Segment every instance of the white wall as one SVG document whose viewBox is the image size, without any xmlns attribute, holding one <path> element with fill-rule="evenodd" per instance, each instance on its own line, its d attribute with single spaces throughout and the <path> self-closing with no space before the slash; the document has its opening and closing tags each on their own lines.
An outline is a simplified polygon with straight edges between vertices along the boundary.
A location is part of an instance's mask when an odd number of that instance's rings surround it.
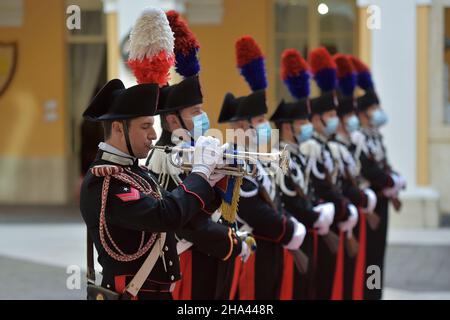
<svg viewBox="0 0 450 320">
<path fill-rule="evenodd" d="M 389 115 L 390 122 L 383 130 L 390 160 L 394 167 L 399 170 L 407 180 L 409 192 L 414 190 L 416 183 L 416 139 L 416 18 L 416 0 L 374 0 L 369 3 L 379 6 L 381 10 L 381 29 L 372 31 L 372 70 L 377 91 L 380 97 L 382 105 Z"/>
</svg>

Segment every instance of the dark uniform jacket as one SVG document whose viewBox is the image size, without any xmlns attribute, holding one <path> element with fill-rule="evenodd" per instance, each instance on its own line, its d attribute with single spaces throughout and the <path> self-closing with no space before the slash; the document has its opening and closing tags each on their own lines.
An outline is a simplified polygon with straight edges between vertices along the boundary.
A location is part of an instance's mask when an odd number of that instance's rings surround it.
<svg viewBox="0 0 450 320">
<path fill-rule="evenodd" d="M 244 228 L 250 227 L 253 234 L 257 242 L 257 249 L 253 266 L 247 262 L 244 268 L 255 268 L 250 273 L 254 274 L 254 283 L 247 283 L 245 287 L 250 287 L 255 288 L 249 291 L 254 292 L 254 299 L 260 300 L 267 299 L 278 299 L 280 294 L 282 274 L 283 270 L 283 245 L 287 245 L 292 238 L 294 231 L 294 223 L 290 219 L 291 214 L 282 208 L 275 182 L 268 174 L 268 168 L 259 163 L 257 165 L 257 178 L 245 177 L 241 187 L 238 215 L 239 221 L 244 223 Z M 239 286 L 239 296 L 249 297 L 242 293 L 243 287 Z"/>
<path fill-rule="evenodd" d="M 378 192 L 387 187 L 391 187 L 395 184 L 389 173 L 391 170 L 387 162 L 385 150 L 382 140 L 382 136 L 371 130 L 363 129 L 361 131 L 355 132 L 352 136 L 352 150 L 355 154 L 356 158 L 359 159 L 361 171 L 361 175 L 368 181 L 372 189 L 376 192 Z"/>
<path fill-rule="evenodd" d="M 169 284 L 180 279 L 179 261 L 176 249 L 176 241 L 174 231 L 179 229 L 183 226 L 197 213 L 211 203 L 214 199 L 214 191 L 206 180 L 195 174 L 190 174 L 181 185 L 171 192 L 161 191 L 163 197 L 159 200 L 152 196 L 143 194 L 128 184 L 111 177 L 105 212 L 107 226 L 112 239 L 121 251 L 126 254 L 135 253 L 142 245 L 142 235 L 144 230 L 144 244 L 153 233 L 167 232 L 166 241 L 162 253 L 142 290 L 155 284 Z M 128 262 L 122 262 L 113 258 L 107 253 L 100 240 L 99 228 L 102 188 L 104 177 L 94 176 L 90 170 L 85 177 L 81 189 L 80 209 L 84 220 L 98 253 L 98 260 L 103 269 L 103 275 L 102 286 L 115 290 L 122 290 L 124 279 L 128 283 L 142 265 L 150 250 L 138 259 Z M 121 167 L 138 175 L 151 184 L 155 191 L 159 188 L 150 172 L 139 166 L 137 160 L 108 152 L 99 149 L 96 159 L 91 167 L 102 165 L 112 165 Z M 109 247 L 115 247 L 111 243 L 107 240 Z"/>
<path fill-rule="evenodd" d="M 227 290 L 231 283 L 232 271 L 234 258 L 239 255 L 242 249 L 242 242 L 240 238 L 236 236 L 236 222 L 230 222 L 221 217 L 216 222 L 211 219 L 211 216 L 220 205 L 222 200 L 216 192 L 212 205 L 208 208 L 199 210 L 184 226 L 176 231 L 176 237 L 194 243 L 190 249 L 193 253 L 192 260 L 192 299 L 225 299 L 229 296 Z M 156 177 L 160 180 L 164 174 L 166 176 L 163 180 L 168 179 L 168 184 L 164 183 L 164 187 L 169 191 L 176 189 L 177 185 L 172 177 L 166 172 L 153 172 Z M 171 133 L 167 131 L 163 130 L 162 134 L 156 145 L 167 146 L 174 146 L 171 140 Z M 157 161 L 165 161 L 165 155 L 156 150 L 149 156 L 148 163 L 152 169 L 152 162 Z M 182 173 L 176 177 L 182 181 L 187 177 Z"/>
<path fill-rule="evenodd" d="M 289 171 L 286 175 L 280 174 L 277 178 L 277 183 L 280 187 L 281 202 L 284 209 L 289 212 L 299 221 L 304 224 L 307 229 L 312 229 L 319 216 L 318 212 L 314 211 L 312 201 L 308 198 L 309 174 L 305 175 L 306 169 L 306 159 L 300 153 L 298 145 L 282 143 L 281 145 L 283 148 L 286 144 L 290 152 L 291 162 L 290 161 Z"/>
<path fill-rule="evenodd" d="M 312 139 L 309 140 L 301 145 L 301 151 L 308 159 L 308 161 L 312 161 L 311 170 L 311 183 L 310 194 L 314 203 L 317 204 L 324 201 L 333 203 L 335 208 L 335 213 L 334 222 L 339 222 L 347 220 L 349 216 L 348 206 L 349 201 L 344 195 L 339 185 L 340 181 L 336 179 L 338 169 L 334 163 L 329 146 L 325 140 L 317 134 L 315 133 Z"/>
</svg>

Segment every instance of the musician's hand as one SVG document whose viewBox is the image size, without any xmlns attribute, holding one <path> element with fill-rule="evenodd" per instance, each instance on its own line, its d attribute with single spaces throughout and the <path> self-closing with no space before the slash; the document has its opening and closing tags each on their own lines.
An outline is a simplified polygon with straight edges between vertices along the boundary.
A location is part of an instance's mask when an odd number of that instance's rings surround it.
<svg viewBox="0 0 450 320">
<path fill-rule="evenodd" d="M 242 247 L 240 255 L 239 255 L 244 263 L 247 261 L 250 256 L 252 252 L 250 248 L 245 241 L 242 241 L 241 247 L 242 245 Z"/>
<path fill-rule="evenodd" d="M 358 213 L 357 209 L 353 204 L 349 204 L 347 208 L 349 213 L 349 216 L 347 220 L 339 223 L 338 226 L 341 231 L 347 232 L 351 232 L 356 225 L 358 221 Z"/>
<path fill-rule="evenodd" d="M 366 195 L 367 199 L 367 206 L 361 210 L 363 211 L 363 212 L 367 214 L 372 214 L 375 209 L 377 202 L 377 197 L 375 193 L 372 189 L 368 188 L 367 188 L 365 189 L 364 190 L 364 194 Z"/>
<path fill-rule="evenodd" d="M 313 226 L 317 229 L 318 234 L 322 236 L 327 234 L 332 223 L 333 223 L 335 212 L 334 204 L 332 203 L 325 203 L 317 206 L 313 208 L 314 210 L 315 211 L 319 213 L 319 217 Z"/>
<path fill-rule="evenodd" d="M 199 172 L 204 174 L 208 179 L 218 164 L 221 164 L 223 161 L 223 149 L 219 146 L 220 142 L 218 139 L 210 137 L 201 136 L 197 141 L 195 146 L 194 155 L 194 159 L 192 172 L 194 173 Z"/>
<path fill-rule="evenodd" d="M 383 195 L 388 198 L 396 198 L 398 195 L 399 191 L 405 188 L 406 188 L 406 180 L 401 176 L 397 174 L 393 173 L 391 173 L 391 177 L 394 183 L 395 184 L 391 187 L 383 189 Z"/>
<path fill-rule="evenodd" d="M 283 246 L 285 248 L 289 250 L 295 250 L 299 249 L 303 242 L 306 235 L 306 229 L 304 225 L 296 220 L 295 218 L 291 217 L 290 219 L 294 224 L 294 230 L 293 235 L 289 243 Z"/>
</svg>

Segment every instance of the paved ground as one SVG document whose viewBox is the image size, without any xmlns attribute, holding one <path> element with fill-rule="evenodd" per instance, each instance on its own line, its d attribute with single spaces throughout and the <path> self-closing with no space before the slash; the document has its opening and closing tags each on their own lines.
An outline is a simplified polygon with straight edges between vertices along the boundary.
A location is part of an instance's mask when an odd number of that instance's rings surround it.
<svg viewBox="0 0 450 320">
<path fill-rule="evenodd" d="M 18 208 L 0 207 L 0 299 L 84 299 L 85 293 L 84 279 L 85 261 L 85 233 L 83 225 L 76 208 L 45 208 L 33 209 L 24 207 Z M 391 230 L 389 236 L 389 244 L 386 261 L 386 284 L 385 299 L 450 299 L 450 238 L 450 229 L 443 229 L 436 231 L 412 230 L 405 231 Z M 73 275 L 80 271 L 80 288 L 72 290 L 67 289 L 68 276 L 70 286 L 76 286 L 77 282 Z"/>
</svg>

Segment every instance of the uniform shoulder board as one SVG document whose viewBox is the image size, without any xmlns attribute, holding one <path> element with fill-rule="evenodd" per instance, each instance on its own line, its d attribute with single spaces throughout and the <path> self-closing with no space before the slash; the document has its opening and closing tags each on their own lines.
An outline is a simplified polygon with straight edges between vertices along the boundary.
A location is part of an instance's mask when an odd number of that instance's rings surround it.
<svg viewBox="0 0 450 320">
<path fill-rule="evenodd" d="M 92 167 L 90 170 L 93 175 L 98 177 L 102 177 L 114 175 L 123 172 L 124 170 L 122 167 L 114 165 L 99 165 Z"/>
<path fill-rule="evenodd" d="M 240 196 L 244 198 L 248 198 L 256 196 L 258 192 L 258 183 L 254 178 L 250 177 L 244 177 L 240 190 Z"/>
</svg>

